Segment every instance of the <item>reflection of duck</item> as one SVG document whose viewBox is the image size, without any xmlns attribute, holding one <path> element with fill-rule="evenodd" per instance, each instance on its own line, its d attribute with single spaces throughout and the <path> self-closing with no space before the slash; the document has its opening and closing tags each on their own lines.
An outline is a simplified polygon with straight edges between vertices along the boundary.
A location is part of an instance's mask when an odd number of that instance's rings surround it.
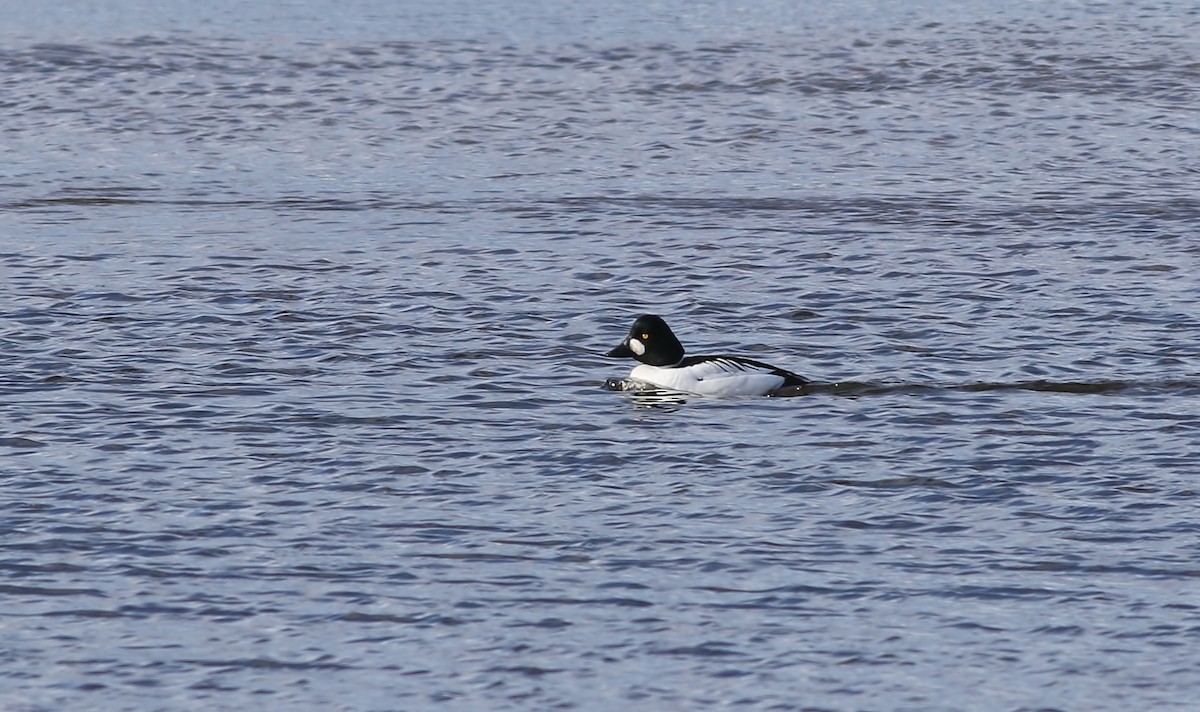
<svg viewBox="0 0 1200 712">
<path fill-rule="evenodd" d="M 630 380 L 639 384 L 693 394 L 721 396 L 750 395 L 769 395 L 786 386 L 799 386 L 808 383 L 806 379 L 798 375 L 752 359 L 733 356 L 703 356 L 685 357 L 685 349 L 663 319 L 654 315 L 642 315 L 634 322 L 628 337 L 605 356 L 616 358 L 631 357 L 642 362 L 631 371 Z"/>
</svg>

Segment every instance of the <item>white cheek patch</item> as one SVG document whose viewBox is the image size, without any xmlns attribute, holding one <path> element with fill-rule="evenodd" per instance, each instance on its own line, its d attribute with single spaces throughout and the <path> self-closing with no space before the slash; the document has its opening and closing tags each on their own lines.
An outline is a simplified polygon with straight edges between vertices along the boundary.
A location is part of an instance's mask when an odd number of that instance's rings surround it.
<svg viewBox="0 0 1200 712">
<path fill-rule="evenodd" d="M 644 344 L 638 339 L 631 338 L 629 341 L 629 347 L 633 353 L 639 356 L 644 355 L 646 350 Z"/>
</svg>

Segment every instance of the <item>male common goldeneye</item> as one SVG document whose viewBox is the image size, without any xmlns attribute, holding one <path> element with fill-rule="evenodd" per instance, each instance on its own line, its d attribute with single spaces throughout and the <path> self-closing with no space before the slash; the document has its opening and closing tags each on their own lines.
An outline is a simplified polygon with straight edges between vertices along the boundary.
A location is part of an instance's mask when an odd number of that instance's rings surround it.
<svg viewBox="0 0 1200 712">
<path fill-rule="evenodd" d="M 685 357 L 684 348 L 663 319 L 655 315 L 646 314 L 637 318 L 625 340 L 605 356 L 617 358 L 631 357 L 641 362 L 630 374 L 630 381 L 657 388 L 702 395 L 726 396 L 747 395 L 770 395 L 787 386 L 800 386 L 809 382 L 799 375 L 752 359 L 733 356 L 701 356 Z"/>
</svg>

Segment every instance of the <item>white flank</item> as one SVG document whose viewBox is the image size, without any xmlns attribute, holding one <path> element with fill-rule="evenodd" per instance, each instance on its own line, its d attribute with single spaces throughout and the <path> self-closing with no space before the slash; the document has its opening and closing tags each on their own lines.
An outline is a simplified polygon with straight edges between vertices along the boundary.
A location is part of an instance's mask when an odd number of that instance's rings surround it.
<svg viewBox="0 0 1200 712">
<path fill-rule="evenodd" d="M 725 359 L 716 359 L 681 368 L 640 365 L 634 368 L 630 375 L 633 379 L 666 389 L 703 395 L 724 396 L 753 395 L 764 395 L 780 387 L 784 381 L 783 377 Z"/>
</svg>

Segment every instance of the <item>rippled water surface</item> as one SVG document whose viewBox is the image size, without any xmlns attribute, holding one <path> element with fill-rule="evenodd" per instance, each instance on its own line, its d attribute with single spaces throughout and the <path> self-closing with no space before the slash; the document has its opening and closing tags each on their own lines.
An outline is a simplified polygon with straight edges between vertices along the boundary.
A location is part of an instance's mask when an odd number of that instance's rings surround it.
<svg viewBox="0 0 1200 712">
<path fill-rule="evenodd" d="M 74 709 L 609 710 L 1193 710 L 1200 695 L 1200 374 L 1200 194 L 1200 15 L 1187 3 L 845 3 L 826 10 L 770 1 L 624 4 L 303 2 L 252 6 L 169 3 L 134 9 L 79 1 L 21 5 L 0 31 L 1 367 L 0 708 L 22 712 Z M 817 384 L 795 398 L 648 400 L 602 388 L 633 364 L 601 358 L 641 312 L 662 313 L 693 352 L 737 352 L 805 374 Z"/>
</svg>

